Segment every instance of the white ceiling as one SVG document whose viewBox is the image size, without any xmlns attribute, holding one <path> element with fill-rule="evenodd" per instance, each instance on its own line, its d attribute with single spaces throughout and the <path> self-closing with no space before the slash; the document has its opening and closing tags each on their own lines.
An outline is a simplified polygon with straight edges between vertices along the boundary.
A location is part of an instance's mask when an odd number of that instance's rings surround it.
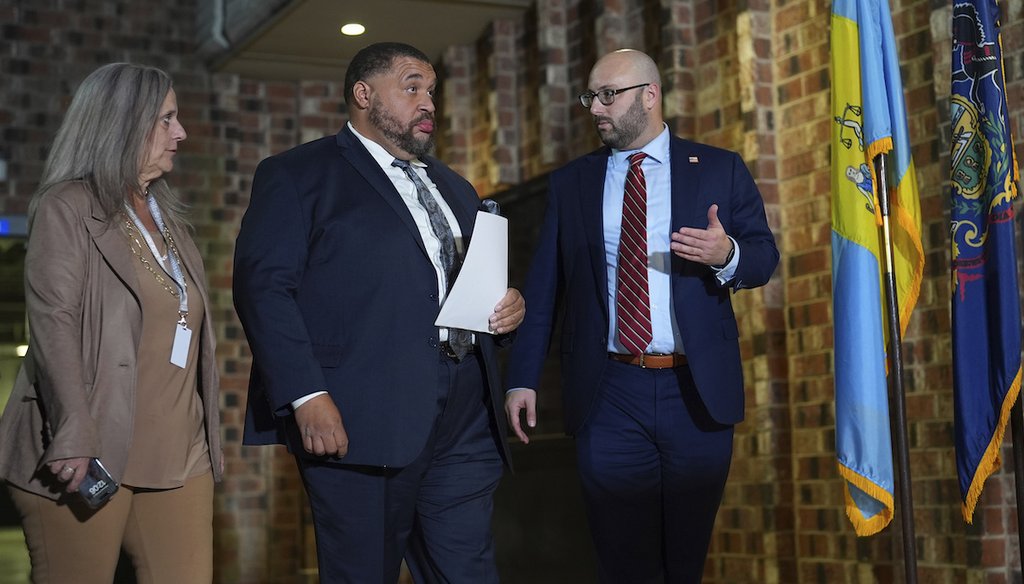
<svg viewBox="0 0 1024 584">
<path fill-rule="evenodd" d="M 302 0 L 294 2 L 265 27 L 240 42 L 217 64 L 216 69 L 258 79 L 294 80 L 301 79 L 342 80 L 349 60 L 359 49 L 374 42 L 389 41 L 405 42 L 418 48 L 436 61 L 447 46 L 474 43 L 491 21 L 503 18 L 517 18 L 531 4 L 533 0 Z M 366 27 L 366 33 L 357 37 L 347 37 L 339 33 L 341 25 L 357 21 Z"/>
</svg>

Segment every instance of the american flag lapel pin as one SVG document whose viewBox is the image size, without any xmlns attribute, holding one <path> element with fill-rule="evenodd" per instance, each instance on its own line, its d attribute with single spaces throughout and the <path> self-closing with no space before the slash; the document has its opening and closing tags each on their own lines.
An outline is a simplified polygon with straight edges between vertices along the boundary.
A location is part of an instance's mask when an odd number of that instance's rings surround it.
<svg viewBox="0 0 1024 584">
<path fill-rule="evenodd" d="M 694 164 L 698 164 L 700 159 L 696 156 L 689 156 L 688 161 L 689 159 L 689 163 Z"/>
</svg>

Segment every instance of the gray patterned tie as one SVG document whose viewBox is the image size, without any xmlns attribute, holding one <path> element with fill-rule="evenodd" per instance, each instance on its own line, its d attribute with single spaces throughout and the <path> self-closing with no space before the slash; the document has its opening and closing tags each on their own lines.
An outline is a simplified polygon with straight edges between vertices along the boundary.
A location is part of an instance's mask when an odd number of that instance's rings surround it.
<svg viewBox="0 0 1024 584">
<path fill-rule="evenodd" d="M 392 166 L 401 168 L 415 185 L 419 202 L 427 212 L 429 218 L 431 229 L 440 244 L 440 257 L 449 290 L 454 280 L 461 262 L 456 247 L 453 232 L 442 210 L 426 185 L 419 176 L 409 161 L 397 159 L 392 162 Z M 449 336 L 448 343 L 460 361 L 468 353 L 472 343 L 471 332 L 460 329 L 449 329 Z"/>
</svg>

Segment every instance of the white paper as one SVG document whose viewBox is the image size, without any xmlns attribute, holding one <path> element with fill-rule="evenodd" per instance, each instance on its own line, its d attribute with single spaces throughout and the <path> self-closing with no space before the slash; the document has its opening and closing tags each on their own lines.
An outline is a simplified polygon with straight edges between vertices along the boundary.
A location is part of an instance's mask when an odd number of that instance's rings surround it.
<svg viewBox="0 0 1024 584">
<path fill-rule="evenodd" d="M 469 247 L 460 271 L 445 301 L 435 322 L 437 326 L 462 329 L 486 333 L 490 333 L 488 321 L 496 305 L 504 296 L 508 287 L 508 222 L 506 218 L 478 210 Z"/>
</svg>

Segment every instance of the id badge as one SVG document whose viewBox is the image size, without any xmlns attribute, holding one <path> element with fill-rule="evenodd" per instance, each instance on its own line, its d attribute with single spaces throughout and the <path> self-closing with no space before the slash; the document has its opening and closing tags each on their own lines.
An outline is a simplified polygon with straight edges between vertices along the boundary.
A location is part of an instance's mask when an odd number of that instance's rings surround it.
<svg viewBox="0 0 1024 584">
<path fill-rule="evenodd" d="M 185 368 L 192 332 L 185 324 L 178 323 L 175 327 L 175 332 L 170 359 L 170 363 L 181 368 Z"/>
</svg>

